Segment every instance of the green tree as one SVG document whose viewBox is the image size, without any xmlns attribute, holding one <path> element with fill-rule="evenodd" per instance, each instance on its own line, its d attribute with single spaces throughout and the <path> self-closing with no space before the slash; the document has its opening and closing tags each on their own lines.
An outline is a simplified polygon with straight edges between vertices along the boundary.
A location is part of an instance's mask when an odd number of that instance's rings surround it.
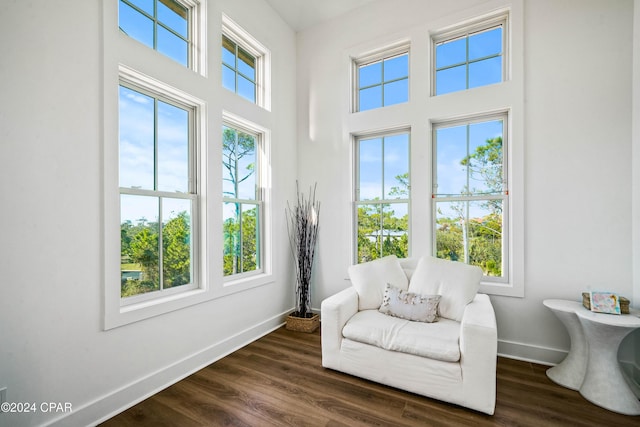
<svg viewBox="0 0 640 427">
<path fill-rule="evenodd" d="M 166 288 L 187 284 L 191 282 L 191 250 L 190 241 L 191 237 L 190 224 L 190 218 L 188 212 L 184 211 L 179 213 L 165 224 L 163 228 L 163 287 Z"/>
</svg>

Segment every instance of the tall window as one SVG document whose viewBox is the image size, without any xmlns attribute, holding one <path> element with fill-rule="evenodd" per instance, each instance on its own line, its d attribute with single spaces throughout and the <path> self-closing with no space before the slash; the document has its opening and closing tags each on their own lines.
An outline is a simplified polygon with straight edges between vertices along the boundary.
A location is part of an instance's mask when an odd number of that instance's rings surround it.
<svg viewBox="0 0 640 427">
<path fill-rule="evenodd" d="M 261 197 L 260 170 L 262 143 L 262 136 L 258 134 L 231 124 L 224 124 L 222 130 L 222 164 L 223 198 L 223 270 L 225 276 L 229 276 L 260 271 L 262 267 L 261 250 L 261 225 L 263 213 Z"/>
<path fill-rule="evenodd" d="M 506 281 L 508 277 L 507 241 L 508 229 L 508 188 L 506 178 L 507 118 L 506 113 L 463 121 L 435 125 L 433 141 L 433 198 L 435 247 L 434 252 L 437 257 L 463 262 L 481 267 L 486 277 L 498 281 Z"/>
<path fill-rule="evenodd" d="M 357 92 L 356 96 L 357 102 L 355 111 L 363 111 L 406 102 L 408 101 L 409 85 L 409 60 L 408 48 L 404 47 L 400 52 L 395 51 L 362 59 L 357 60 L 355 64 L 356 70 Z"/>
<path fill-rule="evenodd" d="M 170 0 L 119 0 L 119 22 L 120 30 L 129 36 L 158 51 L 186 67 L 190 67 L 192 37 L 191 33 L 192 15 L 193 6 L 189 6 L 184 1 Z"/>
<path fill-rule="evenodd" d="M 409 131 L 397 133 L 390 133 L 356 138 L 356 179 L 355 204 L 357 224 L 357 263 L 364 262 L 392 254 L 402 258 L 408 256 L 409 222 L 409 199 L 410 195 L 409 172 Z"/>
<path fill-rule="evenodd" d="M 122 82 L 119 88 L 119 161 L 121 264 L 121 297 L 126 299 L 144 294 L 155 294 L 195 287 L 194 263 L 196 259 L 194 253 L 197 246 L 194 217 L 197 211 L 197 188 L 195 180 L 194 118 L 195 107 L 145 88 Z"/>
<path fill-rule="evenodd" d="M 435 77 L 434 91 L 436 95 L 440 95 L 500 82 L 505 79 L 505 38 L 506 16 L 494 19 L 453 31 L 437 35 L 433 37 L 435 56 L 434 79 Z"/>
</svg>

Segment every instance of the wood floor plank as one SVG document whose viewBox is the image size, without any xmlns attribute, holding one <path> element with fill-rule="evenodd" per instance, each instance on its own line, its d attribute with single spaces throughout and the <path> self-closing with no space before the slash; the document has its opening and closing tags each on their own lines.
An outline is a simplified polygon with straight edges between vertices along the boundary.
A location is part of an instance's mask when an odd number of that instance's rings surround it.
<svg viewBox="0 0 640 427">
<path fill-rule="evenodd" d="M 547 378 L 545 366 L 498 357 L 497 372 L 497 402 L 495 415 L 491 416 L 323 368 L 321 364 L 320 330 L 312 334 L 297 333 L 281 328 L 199 371 L 103 423 L 104 427 L 125 426 L 297 426 L 349 427 L 358 426 L 444 426 L 471 426 L 475 427 L 516 426 L 640 426 L 640 419 L 611 412 L 588 402 L 577 392 L 557 385 Z"/>
</svg>

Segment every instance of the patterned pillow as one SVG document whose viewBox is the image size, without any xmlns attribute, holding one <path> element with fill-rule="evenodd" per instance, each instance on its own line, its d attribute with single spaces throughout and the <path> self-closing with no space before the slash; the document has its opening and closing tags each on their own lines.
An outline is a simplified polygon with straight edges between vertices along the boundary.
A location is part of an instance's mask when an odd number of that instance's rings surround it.
<svg viewBox="0 0 640 427">
<path fill-rule="evenodd" d="M 439 295 L 422 295 L 413 293 L 397 288 L 390 284 L 387 284 L 384 292 L 383 301 L 379 309 L 381 313 L 409 320 L 430 323 L 438 321 L 438 306 L 441 296 Z"/>
</svg>

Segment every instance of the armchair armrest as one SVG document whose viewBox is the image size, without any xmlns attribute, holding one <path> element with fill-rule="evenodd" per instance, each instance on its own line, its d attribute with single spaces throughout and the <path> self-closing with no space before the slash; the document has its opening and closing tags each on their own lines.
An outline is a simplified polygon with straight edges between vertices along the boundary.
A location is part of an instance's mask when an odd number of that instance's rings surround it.
<svg viewBox="0 0 640 427">
<path fill-rule="evenodd" d="M 342 330 L 349 319 L 358 312 L 358 297 L 357 293 L 353 287 L 350 287 L 329 297 L 322 302 L 321 307 L 321 330 L 322 352 L 322 363 L 324 367 L 337 369 L 339 364 L 339 354 L 342 337 Z"/>
<path fill-rule="evenodd" d="M 475 402 L 474 409 L 490 414 L 494 414 L 496 394 L 497 333 L 497 328 L 494 309 L 487 294 L 477 294 L 472 302 L 466 306 L 461 323 L 460 337 L 461 367 L 464 380 L 465 396 L 472 396 Z"/>
</svg>

